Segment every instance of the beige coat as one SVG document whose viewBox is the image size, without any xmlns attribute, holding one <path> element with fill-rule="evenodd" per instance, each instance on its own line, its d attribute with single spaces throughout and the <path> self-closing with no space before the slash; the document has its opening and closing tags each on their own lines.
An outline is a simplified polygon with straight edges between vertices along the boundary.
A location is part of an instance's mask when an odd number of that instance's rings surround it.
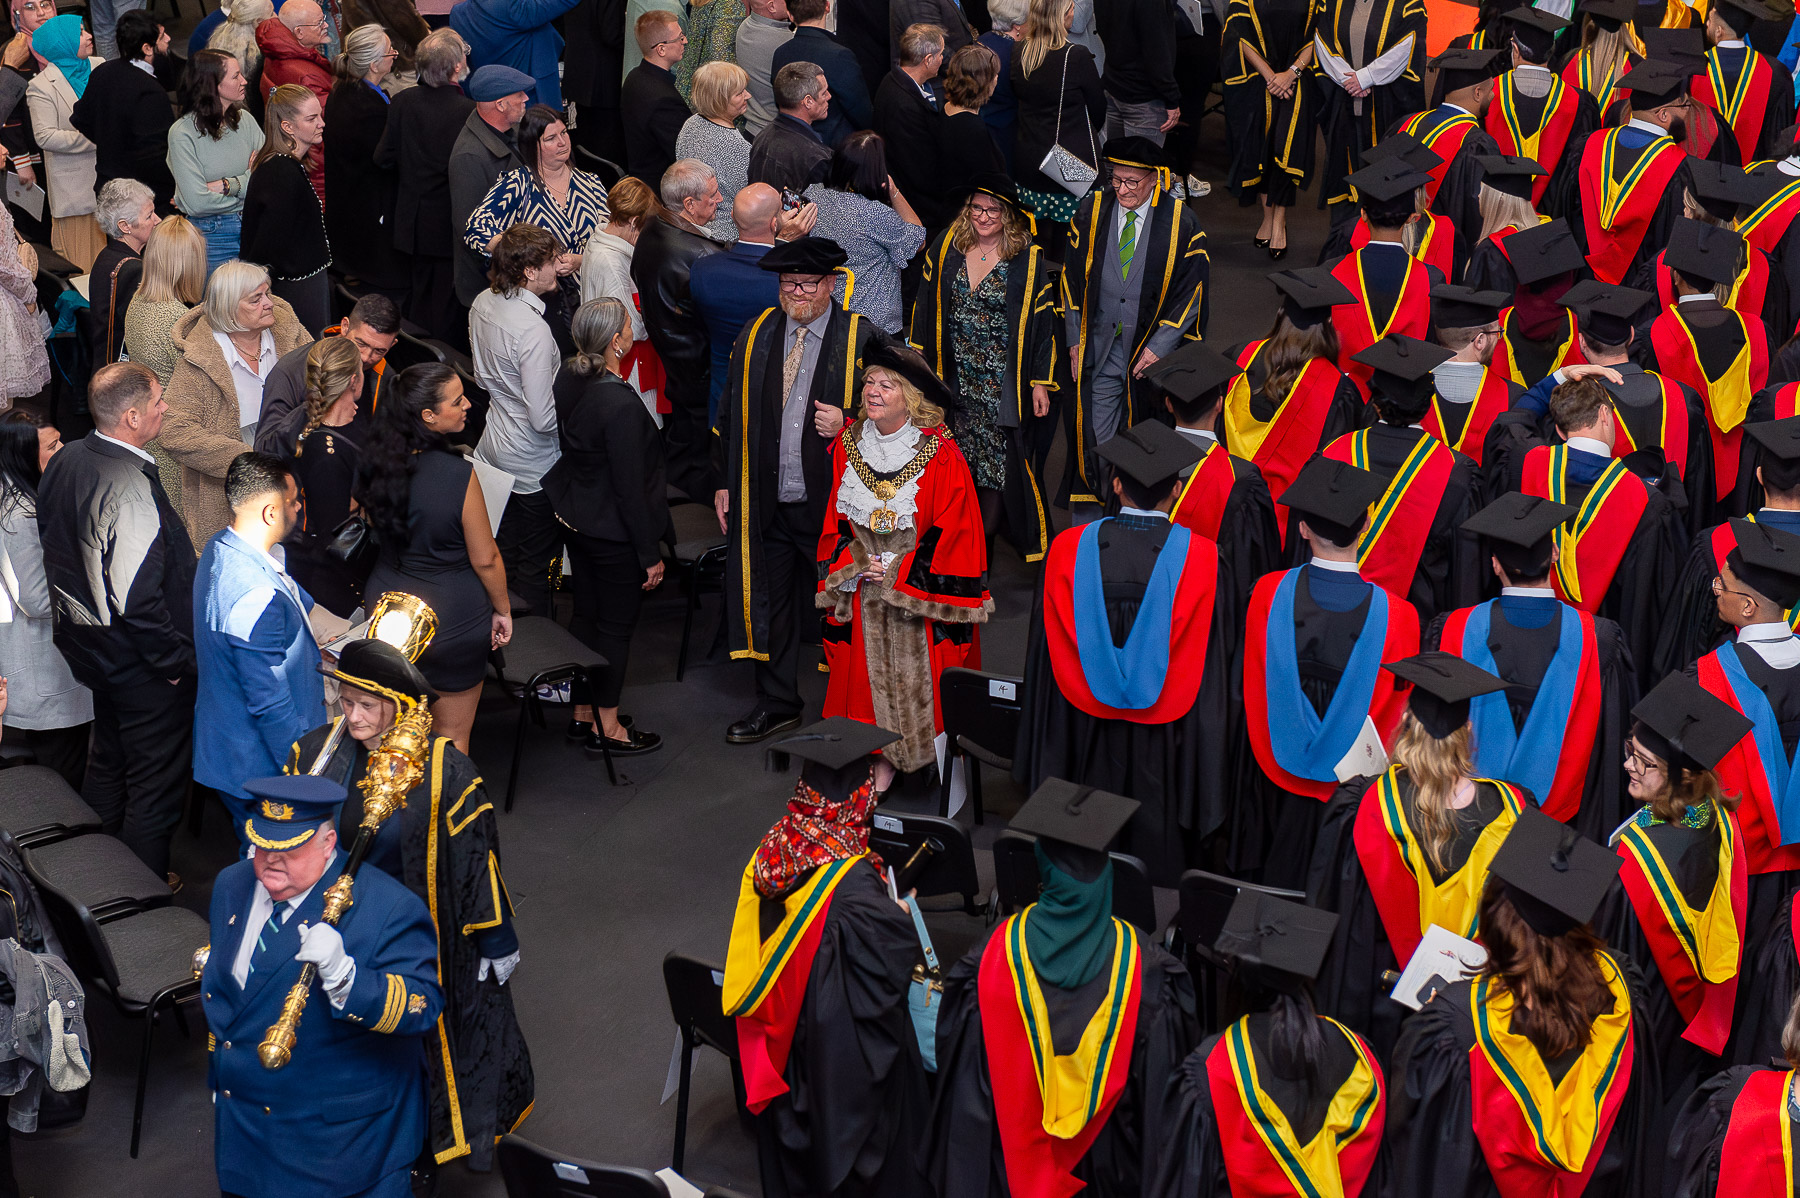
<svg viewBox="0 0 1800 1198">
<path fill-rule="evenodd" d="M 42 151 L 50 216 L 58 218 L 90 214 L 96 211 L 96 154 L 95 145 L 73 127 L 71 113 L 78 97 L 58 67 L 46 64 L 28 83 L 26 97 L 34 132 Z M 89 62 L 96 67 L 106 60 L 95 56 Z"/>
<path fill-rule="evenodd" d="M 230 524 L 231 514 L 224 493 L 224 479 L 232 460 L 249 449 L 240 436 L 239 403 L 228 364 L 201 307 L 197 306 L 178 321 L 170 337 L 179 355 L 163 397 L 169 408 L 157 443 L 182 467 L 182 513 L 196 552 L 202 551 L 212 536 Z M 275 321 L 272 332 L 278 356 L 313 340 L 285 300 L 274 298 Z"/>
</svg>

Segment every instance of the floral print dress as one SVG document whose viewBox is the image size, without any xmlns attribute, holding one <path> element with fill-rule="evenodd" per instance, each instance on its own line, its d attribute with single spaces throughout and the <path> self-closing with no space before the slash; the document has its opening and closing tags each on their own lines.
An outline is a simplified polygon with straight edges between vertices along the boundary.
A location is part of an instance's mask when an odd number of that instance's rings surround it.
<svg viewBox="0 0 1800 1198">
<path fill-rule="evenodd" d="M 971 290 L 966 262 L 958 267 L 951 286 L 950 322 L 957 383 L 963 407 L 949 414 L 948 421 L 956 443 L 966 459 L 978 489 L 1003 489 L 1006 481 L 1005 434 L 1001 426 L 1000 403 L 1010 336 L 1007 303 L 1008 262 L 1000 261 L 976 288 Z"/>
</svg>

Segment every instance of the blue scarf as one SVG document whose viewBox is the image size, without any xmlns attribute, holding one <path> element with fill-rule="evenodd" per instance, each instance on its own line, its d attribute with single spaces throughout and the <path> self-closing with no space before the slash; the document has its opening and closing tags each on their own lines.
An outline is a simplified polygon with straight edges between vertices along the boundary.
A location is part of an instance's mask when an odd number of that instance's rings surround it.
<svg viewBox="0 0 1800 1198">
<path fill-rule="evenodd" d="M 1159 554 L 1124 647 L 1115 646 L 1107 616 L 1103 581 L 1098 554 L 1098 533 L 1105 520 L 1088 523 L 1079 538 L 1072 578 L 1072 609 L 1076 642 L 1084 679 L 1097 702 L 1119 710 L 1142 710 L 1155 704 L 1162 692 L 1168 671 L 1173 603 L 1185 566 L 1192 533 L 1183 526 L 1173 526 Z"/>
<path fill-rule="evenodd" d="M 1477 769 L 1482 776 L 1509 781 L 1529 789 L 1540 803 L 1549 796 L 1561 758 L 1562 742 L 1580 673 L 1583 639 L 1579 613 L 1571 606 L 1561 603 L 1559 645 L 1548 665 L 1522 729 L 1515 730 L 1505 692 L 1493 692 L 1471 699 L 1470 718 L 1474 731 Z M 1465 625 L 1460 655 L 1470 663 L 1490 673 L 1498 673 L 1488 642 L 1493 601 L 1475 606 Z"/>
<path fill-rule="evenodd" d="M 1714 652 L 1740 709 L 1753 723 L 1752 736 L 1768 782 L 1780 827 L 1781 843 L 1785 845 L 1800 840 L 1800 772 L 1785 752 L 1779 724 L 1772 707 L 1764 693 L 1750 679 L 1744 669 L 1734 646 L 1727 645 Z"/>
<path fill-rule="evenodd" d="M 1335 768 L 1356 741 L 1368 712 L 1380 671 L 1388 620 L 1388 598 L 1383 588 L 1371 586 L 1367 618 L 1322 719 L 1300 687 L 1294 623 L 1294 595 L 1300 568 L 1287 570 L 1272 599 L 1265 636 L 1265 685 L 1270 744 L 1277 763 L 1284 772 L 1313 781 L 1335 781 Z"/>
</svg>

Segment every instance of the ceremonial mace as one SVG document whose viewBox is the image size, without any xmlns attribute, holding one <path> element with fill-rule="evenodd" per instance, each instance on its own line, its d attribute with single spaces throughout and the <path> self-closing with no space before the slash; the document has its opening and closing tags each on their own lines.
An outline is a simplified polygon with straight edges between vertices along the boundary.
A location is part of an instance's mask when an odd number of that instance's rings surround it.
<svg viewBox="0 0 1800 1198">
<path fill-rule="evenodd" d="M 430 746 L 431 714 L 428 704 L 396 694 L 396 720 L 370 755 L 366 775 L 358 785 L 364 793 L 363 814 L 343 872 L 325 893 L 323 920 L 335 926 L 352 903 L 352 883 L 383 822 L 404 805 L 406 795 L 422 780 Z M 369 636 L 390 644 L 415 661 L 436 633 L 436 613 L 418 597 L 390 591 L 379 598 L 367 626 Z M 279 1070 L 290 1061 L 300 1019 L 318 970 L 315 964 L 307 961 L 286 998 L 277 1022 L 269 1027 L 257 1051 L 265 1069 Z M 321 774 L 341 739 L 347 721 L 340 718 L 308 773 Z"/>
</svg>

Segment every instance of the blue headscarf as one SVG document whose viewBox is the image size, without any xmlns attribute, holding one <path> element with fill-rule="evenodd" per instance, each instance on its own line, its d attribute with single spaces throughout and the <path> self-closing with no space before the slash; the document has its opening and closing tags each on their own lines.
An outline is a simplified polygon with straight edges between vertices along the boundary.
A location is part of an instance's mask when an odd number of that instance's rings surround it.
<svg viewBox="0 0 1800 1198">
<path fill-rule="evenodd" d="M 38 28 L 32 36 L 32 49 L 59 69 L 79 99 L 84 93 L 91 73 L 90 60 L 79 52 L 84 27 L 79 14 L 66 14 L 51 19 Z"/>
</svg>

